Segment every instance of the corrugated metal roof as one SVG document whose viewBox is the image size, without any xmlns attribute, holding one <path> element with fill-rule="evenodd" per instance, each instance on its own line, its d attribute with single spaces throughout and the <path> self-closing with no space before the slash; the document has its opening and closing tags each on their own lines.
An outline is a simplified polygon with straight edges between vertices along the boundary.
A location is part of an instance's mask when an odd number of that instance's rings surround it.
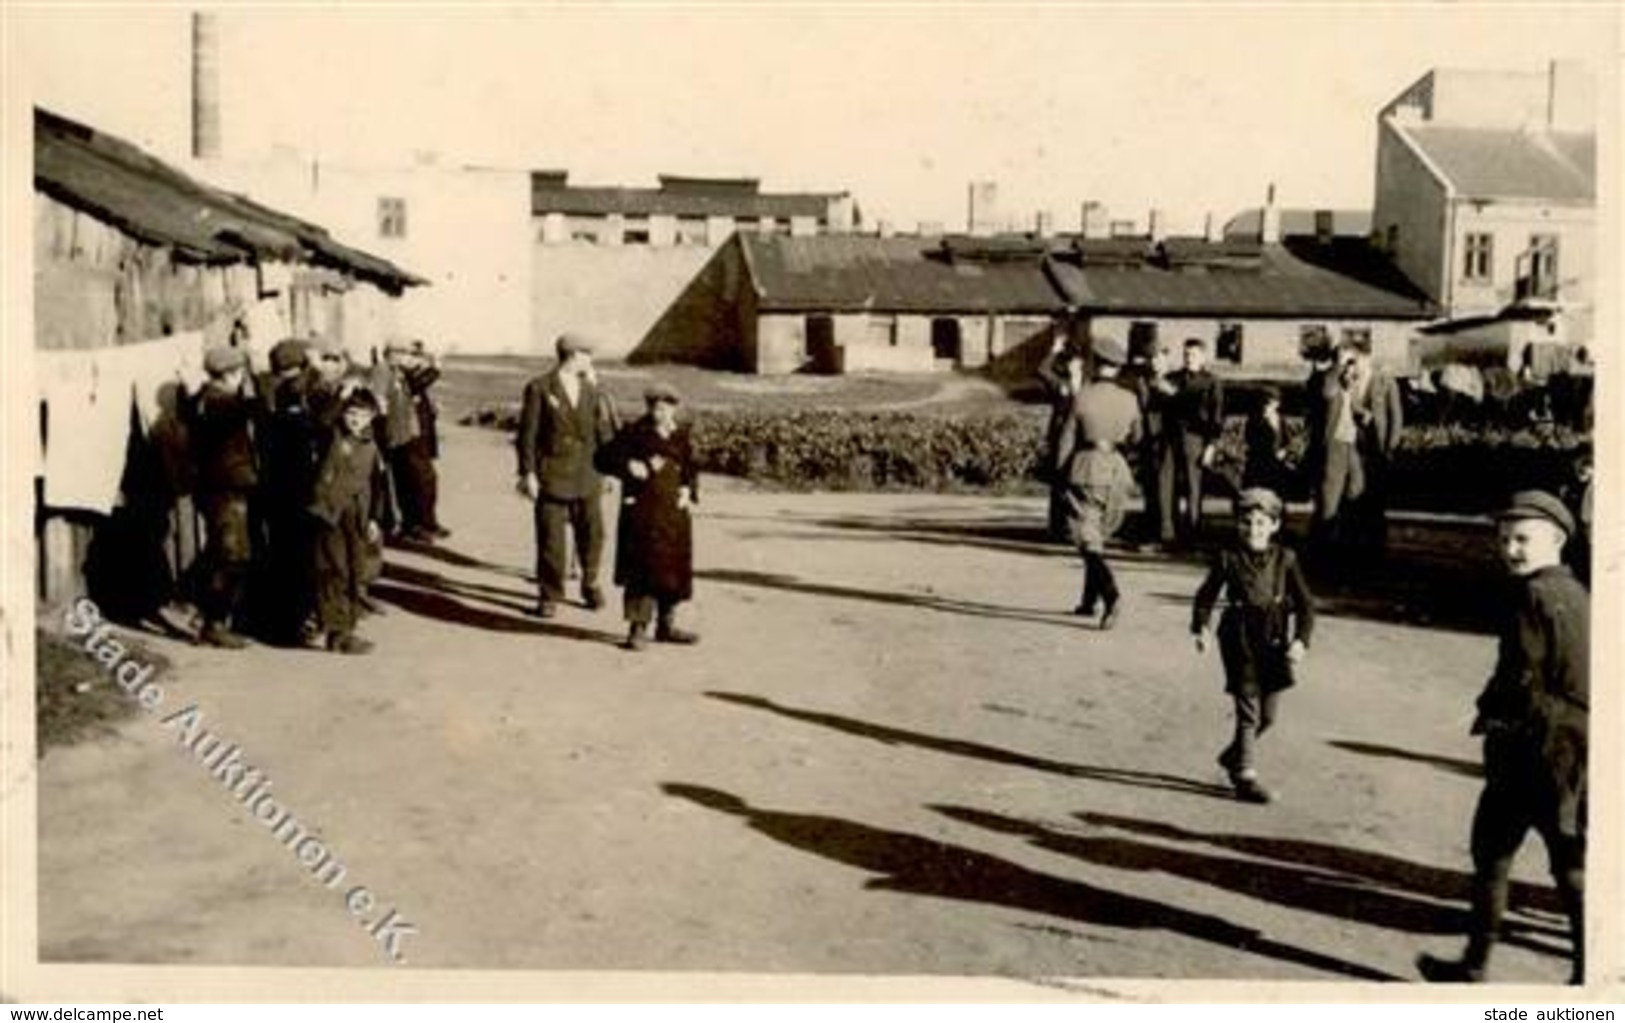
<svg viewBox="0 0 1625 1023">
<path fill-rule="evenodd" d="M 704 182 L 696 183 L 667 176 L 670 187 L 646 188 L 575 186 L 564 184 L 558 173 L 532 175 L 532 214 L 558 213 L 585 216 L 604 216 L 618 214 L 625 216 L 669 215 L 683 217 L 726 217 L 788 220 L 793 217 L 827 218 L 830 201 L 841 197 L 840 193 L 760 193 L 744 187 L 726 187 L 719 181 L 708 188 Z"/>
<path fill-rule="evenodd" d="M 269 260 L 304 263 L 336 269 L 397 294 L 406 286 L 427 283 L 386 260 L 339 243 L 319 226 L 202 183 L 127 142 L 37 107 L 35 113 L 35 187 L 43 194 L 105 222 L 143 243 L 170 248 L 181 261 L 218 265 Z"/>
<path fill-rule="evenodd" d="M 854 311 L 944 313 L 991 311 L 1053 313 L 1064 309 L 1063 302 L 1045 275 L 1045 260 L 1004 260 L 949 259 L 941 237 L 891 237 L 832 235 L 805 237 L 738 235 L 737 241 L 743 248 L 762 312 Z"/>
<path fill-rule="evenodd" d="M 1375 319 L 1422 319 L 1431 315 L 1429 303 L 1394 267 L 1363 242 L 1339 241 L 1323 247 L 1312 242 L 1263 245 L 1257 270 L 1213 268 L 1205 271 L 1162 269 L 1148 263 L 1137 268 L 1079 266 L 1057 261 L 1052 267 L 1053 280 L 1069 302 L 1084 311 L 1156 316 L 1309 317 L 1351 317 Z"/>
<path fill-rule="evenodd" d="M 1399 126 L 1446 177 L 1460 195 L 1470 198 L 1544 199 L 1561 202 L 1595 202 L 1596 190 L 1596 138 L 1593 134 L 1411 125 Z"/>
</svg>

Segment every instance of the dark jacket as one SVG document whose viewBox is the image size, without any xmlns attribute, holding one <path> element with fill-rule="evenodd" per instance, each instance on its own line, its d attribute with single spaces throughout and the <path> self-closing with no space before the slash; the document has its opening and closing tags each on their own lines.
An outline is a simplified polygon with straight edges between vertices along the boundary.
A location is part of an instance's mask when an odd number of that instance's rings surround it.
<svg viewBox="0 0 1625 1023">
<path fill-rule="evenodd" d="M 687 600 L 692 594 L 692 526 L 690 512 L 679 506 L 679 495 L 685 487 L 691 501 L 697 500 L 698 471 L 694 461 L 688 427 L 681 425 L 668 437 L 660 437 L 652 419 L 646 416 L 625 427 L 598 455 L 597 462 L 603 472 L 620 479 L 622 497 L 618 522 L 614 580 L 629 590 L 673 601 Z M 628 468 L 633 461 L 641 461 L 651 469 L 646 479 L 637 479 Z"/>
<path fill-rule="evenodd" d="M 1283 456 L 1284 438 L 1280 426 L 1269 422 L 1262 414 L 1255 412 L 1246 421 L 1244 432 L 1245 451 L 1241 487 L 1262 487 L 1270 489 L 1285 500 L 1291 479 L 1291 470 Z"/>
<path fill-rule="evenodd" d="M 441 376 L 441 371 L 435 366 L 408 367 L 405 371 L 405 383 L 418 418 L 419 434 L 430 457 L 439 457 L 437 422 L 438 410 L 429 391 Z"/>
<path fill-rule="evenodd" d="M 265 496 L 272 507 L 297 510 L 306 507 L 310 501 L 327 432 L 318 422 L 310 401 L 312 379 L 307 373 L 296 377 L 273 382 L 269 387 L 270 414 L 261 431 L 261 462 Z"/>
<path fill-rule="evenodd" d="M 532 380 L 526 385 L 517 441 L 518 470 L 521 477 L 533 473 L 539 478 L 542 497 L 558 500 L 576 500 L 598 495 L 602 479 L 593 464 L 597 450 L 614 438 L 618 424 L 612 404 L 594 384 L 582 380 L 577 404 L 571 405 L 556 370 Z"/>
<path fill-rule="evenodd" d="M 1540 777 L 1521 781 L 1535 781 L 1558 798 L 1560 823 L 1577 828 L 1579 809 L 1585 793 L 1589 703 L 1589 598 L 1567 566 L 1551 566 L 1514 582 L 1500 631 L 1497 663 L 1478 701 L 1474 733 L 1486 733 L 1486 775 L 1492 785 L 1505 776 L 1523 776 L 1533 769 Z"/>
<path fill-rule="evenodd" d="M 1219 437 L 1223 428 L 1223 396 L 1222 385 L 1217 377 L 1205 369 L 1193 372 L 1181 368 L 1168 376 L 1174 390 L 1165 404 L 1164 427 L 1171 439 L 1178 440 L 1184 437 L 1195 437 L 1211 443 Z"/>
<path fill-rule="evenodd" d="M 1266 692 L 1282 690 L 1294 684 L 1293 672 L 1284 654 L 1294 639 L 1309 645 L 1315 621 L 1312 599 L 1295 553 L 1275 543 L 1262 552 L 1253 552 L 1238 545 L 1219 551 L 1195 597 L 1191 625 L 1194 634 L 1206 629 L 1222 591 L 1227 601 L 1217 629 L 1221 656 L 1225 666 L 1227 691 L 1234 692 L 1254 687 Z"/>
<path fill-rule="evenodd" d="M 259 479 L 254 437 L 255 418 L 263 407 L 260 400 L 240 392 L 229 391 L 212 380 L 204 385 L 193 405 L 193 420 L 190 425 L 189 436 L 197 467 L 196 488 L 202 494 L 253 490 Z"/>
<path fill-rule="evenodd" d="M 375 443 L 369 438 L 359 440 L 344 433 L 339 433 L 328 443 L 317 473 L 309 508 L 314 515 L 329 527 L 342 527 L 352 512 L 356 524 L 363 525 L 373 518 L 375 509 L 382 508 L 381 496 L 378 492 L 380 457 Z"/>
</svg>

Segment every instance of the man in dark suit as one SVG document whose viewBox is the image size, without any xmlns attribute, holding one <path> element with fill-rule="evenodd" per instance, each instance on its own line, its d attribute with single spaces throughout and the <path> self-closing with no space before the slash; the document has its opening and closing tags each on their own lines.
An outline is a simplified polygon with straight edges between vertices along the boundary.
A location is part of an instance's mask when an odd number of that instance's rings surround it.
<svg viewBox="0 0 1625 1023">
<path fill-rule="evenodd" d="M 1186 541 L 1194 541 L 1200 529 L 1203 474 L 1212 465 L 1215 449 L 1223 428 L 1223 397 L 1221 381 L 1206 367 L 1206 342 L 1192 337 L 1185 342 L 1182 368 L 1168 376 L 1173 391 L 1165 400 L 1163 418 L 1164 467 L 1159 476 L 1158 495 L 1161 507 L 1161 538 L 1166 545 L 1178 539 L 1175 520 L 1179 497 L 1184 496 L 1187 507 L 1177 523 Z"/>
<path fill-rule="evenodd" d="M 568 560 L 564 529 L 571 528 L 583 576 L 582 595 L 584 604 L 593 611 L 603 606 L 604 598 L 598 582 L 604 539 L 601 505 L 602 480 L 593 463 L 599 448 L 613 439 L 619 425 L 611 402 L 599 391 L 592 365 L 590 342 L 577 334 L 565 333 L 557 341 L 558 365 L 554 370 L 531 380 L 526 386 L 517 444 L 520 488 L 534 502 L 539 599 L 535 615 L 545 618 L 554 616 L 563 597 Z"/>
</svg>

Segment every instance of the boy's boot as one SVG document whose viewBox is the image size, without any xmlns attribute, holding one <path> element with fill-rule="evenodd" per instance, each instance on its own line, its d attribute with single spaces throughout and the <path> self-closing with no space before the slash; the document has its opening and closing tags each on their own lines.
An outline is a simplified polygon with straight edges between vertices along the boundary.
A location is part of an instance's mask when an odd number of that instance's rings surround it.
<svg viewBox="0 0 1625 1023">
<path fill-rule="evenodd" d="M 218 621 L 209 621 L 204 623 L 199 638 L 200 642 L 206 645 L 227 649 L 241 649 L 247 645 L 247 640 L 227 627 L 225 623 Z"/>
<path fill-rule="evenodd" d="M 1249 768 L 1233 774 L 1232 779 L 1236 797 L 1241 801 L 1258 804 L 1266 804 L 1272 801 L 1272 795 L 1259 781 L 1255 772 Z"/>
<path fill-rule="evenodd" d="M 698 642 L 699 638 L 697 634 L 680 629 L 675 626 L 672 614 L 667 612 L 660 615 L 656 626 L 655 637 L 658 642 L 682 645 L 692 645 Z"/>
<path fill-rule="evenodd" d="M 373 644 L 366 640 L 360 638 L 349 632 L 333 632 L 328 635 L 326 646 L 329 651 L 349 655 L 358 655 L 367 653 L 373 648 Z"/>
<path fill-rule="evenodd" d="M 647 633 L 647 623 L 635 622 L 630 624 L 627 637 L 623 644 L 624 649 L 635 652 L 645 650 L 648 644 Z"/>
<path fill-rule="evenodd" d="M 1432 983 L 1484 983 L 1490 942 L 1475 936 L 1469 943 L 1462 957 L 1458 959 L 1445 959 L 1428 954 L 1421 955 L 1417 961 L 1418 970 L 1426 980 Z"/>
</svg>

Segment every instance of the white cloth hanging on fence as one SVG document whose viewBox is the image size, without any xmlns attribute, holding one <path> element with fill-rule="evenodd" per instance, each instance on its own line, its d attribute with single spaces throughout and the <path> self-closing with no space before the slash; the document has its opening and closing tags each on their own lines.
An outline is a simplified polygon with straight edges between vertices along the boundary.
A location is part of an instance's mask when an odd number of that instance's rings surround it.
<svg viewBox="0 0 1625 1023">
<path fill-rule="evenodd" d="M 103 356 L 118 349 L 36 352 L 40 395 L 47 407 L 42 468 L 44 476 L 44 500 L 47 506 L 108 514 L 117 506 L 130 431 L 134 381 L 131 359 L 121 355 Z"/>
</svg>

